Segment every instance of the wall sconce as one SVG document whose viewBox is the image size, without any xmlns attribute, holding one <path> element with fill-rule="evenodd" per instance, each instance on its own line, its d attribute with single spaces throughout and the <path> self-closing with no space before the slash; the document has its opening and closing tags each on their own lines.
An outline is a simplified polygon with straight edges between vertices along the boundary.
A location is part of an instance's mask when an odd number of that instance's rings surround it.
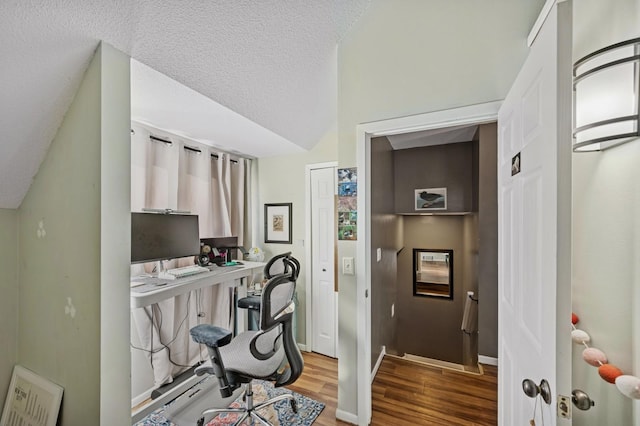
<svg viewBox="0 0 640 426">
<path fill-rule="evenodd" d="M 596 51 L 577 61 L 573 68 L 573 152 L 602 150 L 628 141 L 640 136 L 639 97 L 640 75 L 640 37 L 609 46 Z"/>
</svg>

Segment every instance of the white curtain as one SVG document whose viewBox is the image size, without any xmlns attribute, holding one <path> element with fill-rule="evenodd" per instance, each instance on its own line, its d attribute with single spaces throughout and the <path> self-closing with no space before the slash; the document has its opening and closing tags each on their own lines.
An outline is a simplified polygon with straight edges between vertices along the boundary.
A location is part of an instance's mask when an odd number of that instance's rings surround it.
<svg viewBox="0 0 640 426">
<path fill-rule="evenodd" d="M 183 210 L 199 215 L 200 238 L 212 237 L 237 236 L 240 246 L 244 243 L 245 208 L 244 201 L 249 193 L 247 175 L 251 160 L 240 158 L 233 159 L 227 153 L 219 152 L 194 141 L 134 123 L 132 127 L 135 133 L 132 137 L 132 211 L 138 211 L 147 208 Z M 209 323 L 232 330 L 234 314 L 233 301 L 234 282 L 227 282 L 179 296 L 148 307 L 134 310 L 133 315 L 135 325 L 141 340 L 141 345 L 153 368 L 155 387 L 171 382 L 173 377 L 199 361 L 205 359 L 206 349 L 192 342 L 189 333 L 190 328 L 201 323 Z M 152 271 L 156 264 L 132 265 L 132 275 Z M 193 264 L 193 258 L 185 258 L 169 262 L 167 268 Z M 170 144 L 151 139 L 152 134 L 163 139 L 172 140 Z"/>
</svg>

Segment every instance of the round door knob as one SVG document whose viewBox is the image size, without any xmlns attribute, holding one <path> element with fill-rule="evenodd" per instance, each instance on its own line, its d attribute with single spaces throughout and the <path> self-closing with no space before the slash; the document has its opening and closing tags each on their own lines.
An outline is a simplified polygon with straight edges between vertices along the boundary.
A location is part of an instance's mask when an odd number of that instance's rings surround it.
<svg viewBox="0 0 640 426">
<path fill-rule="evenodd" d="M 525 394 L 526 395 L 531 398 L 535 398 L 539 393 L 539 391 L 540 391 L 538 386 L 533 380 L 529 379 L 524 379 L 522 383 L 522 387 Z"/>
<path fill-rule="evenodd" d="M 588 410 L 595 405 L 595 401 L 591 400 L 587 393 L 579 389 L 572 390 L 572 401 L 575 406 L 579 409 L 584 411 Z"/>
<path fill-rule="evenodd" d="M 551 398 L 552 398 L 550 386 L 547 380 L 544 378 L 538 386 L 533 380 L 529 379 L 524 379 L 522 383 L 522 387 L 525 394 L 526 395 L 531 398 L 535 398 L 539 393 L 544 401 L 548 406 L 551 402 Z"/>
</svg>

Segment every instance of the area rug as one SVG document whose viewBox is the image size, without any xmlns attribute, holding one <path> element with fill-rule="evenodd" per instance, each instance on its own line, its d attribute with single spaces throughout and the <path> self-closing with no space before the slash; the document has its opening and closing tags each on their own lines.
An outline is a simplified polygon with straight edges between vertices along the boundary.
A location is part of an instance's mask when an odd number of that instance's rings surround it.
<svg viewBox="0 0 640 426">
<path fill-rule="evenodd" d="M 298 413 L 294 413 L 288 400 L 280 401 L 273 405 L 259 411 L 261 415 L 274 425 L 279 425 L 283 426 L 296 425 L 308 426 L 313 424 L 316 419 L 325 407 L 323 403 L 314 400 L 296 392 L 291 391 L 285 388 L 274 388 L 272 383 L 258 380 L 254 380 L 252 385 L 254 393 L 254 405 L 272 397 L 286 393 L 293 394 L 296 400 L 298 409 Z M 136 426 L 188 426 L 186 425 L 178 425 L 167 418 L 165 410 L 168 405 L 155 411 L 136 424 Z M 223 414 L 216 417 L 209 422 L 206 426 L 221 426 L 232 425 L 238 418 L 238 414 Z M 240 397 L 229 406 L 232 407 L 240 407 L 243 403 Z M 251 424 L 250 420 L 245 420 L 245 424 Z M 193 425 L 197 419 L 194 419 Z"/>
</svg>

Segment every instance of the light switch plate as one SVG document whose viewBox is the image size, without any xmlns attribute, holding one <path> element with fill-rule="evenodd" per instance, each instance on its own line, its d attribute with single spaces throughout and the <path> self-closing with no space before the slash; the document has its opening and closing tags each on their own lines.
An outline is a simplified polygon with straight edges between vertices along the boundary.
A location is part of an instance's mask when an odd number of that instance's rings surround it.
<svg viewBox="0 0 640 426">
<path fill-rule="evenodd" d="M 380 262 L 381 260 L 382 255 L 381 248 L 377 248 L 376 253 L 377 262 Z"/>
<path fill-rule="evenodd" d="M 343 274 L 346 275 L 354 275 L 354 261 L 353 257 L 343 257 Z"/>
</svg>

